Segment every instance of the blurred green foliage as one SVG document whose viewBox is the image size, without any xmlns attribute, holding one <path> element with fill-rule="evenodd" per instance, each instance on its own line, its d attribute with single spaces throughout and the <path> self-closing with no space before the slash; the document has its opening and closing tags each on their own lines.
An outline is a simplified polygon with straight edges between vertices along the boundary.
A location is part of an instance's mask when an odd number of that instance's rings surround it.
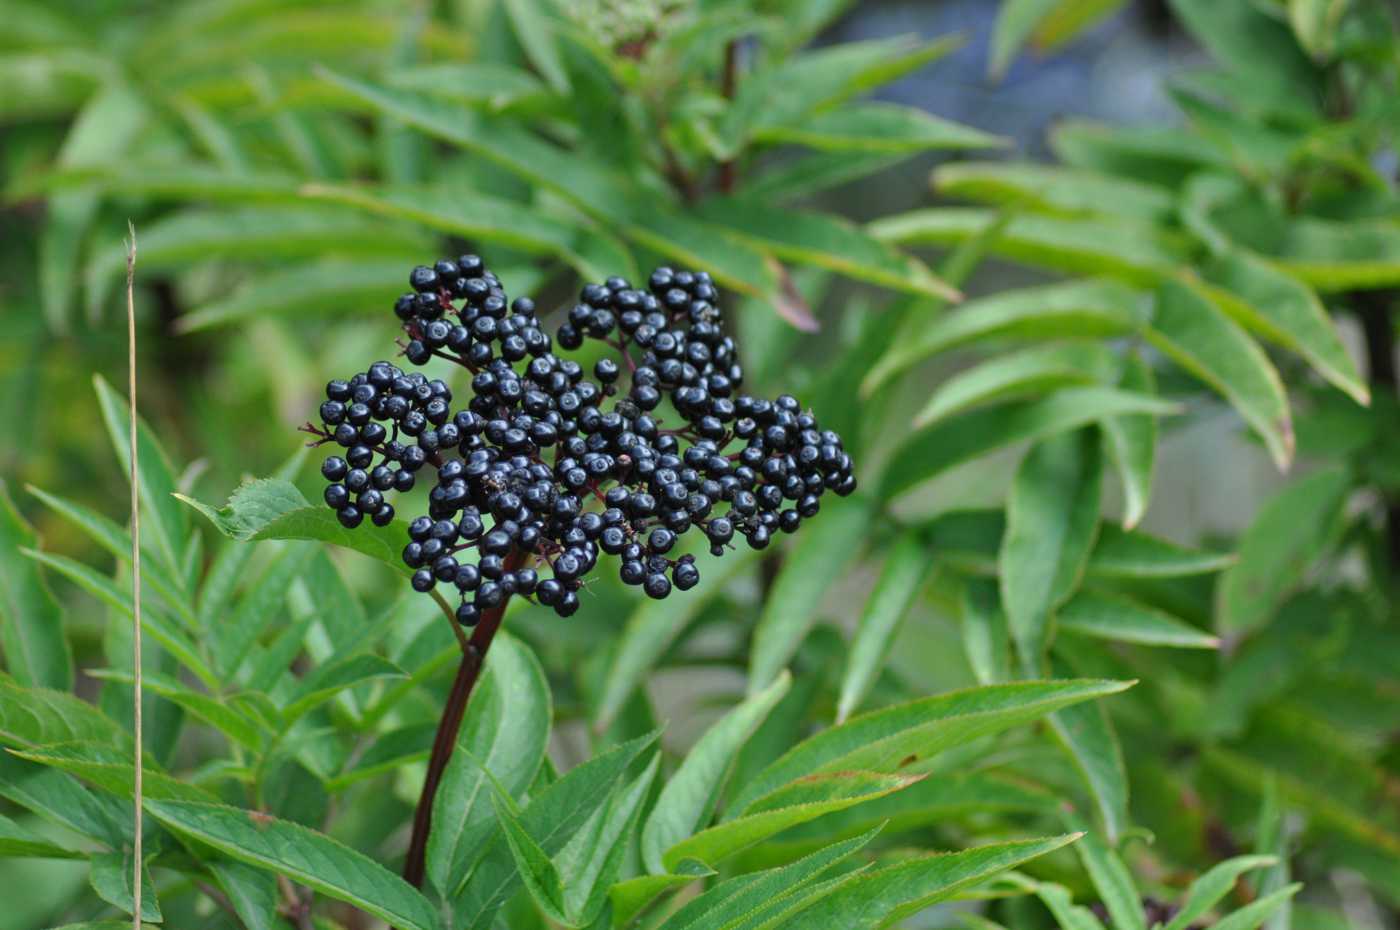
<svg viewBox="0 0 1400 930">
<path fill-rule="evenodd" d="M 1400 912 L 1400 616 L 1400 451 L 1393 307 L 1400 282 L 1400 205 L 1396 193 L 1400 50 L 1391 7 L 1378 0 L 1172 0 L 1171 14 L 1212 59 L 1168 82 L 1183 126 L 1124 128 L 1065 120 L 1051 132 L 1052 165 L 1007 158 L 1002 140 L 870 94 L 939 60 L 957 37 L 813 45 L 849 4 L 821 0 L 351 3 L 208 0 L 183 4 L 6 0 L 0 37 L 0 170 L 7 198 L 0 238 L 0 420 L 0 650 L 0 887 L 33 889 L 6 918 L 24 929 L 130 912 L 130 617 L 125 448 L 123 284 L 127 217 L 137 226 L 145 578 L 149 912 L 170 927 L 309 926 L 359 928 L 366 913 L 404 927 L 849 927 L 886 925 L 1136 930 L 1218 917 L 1221 930 L 1384 926 Z M 347 538 L 322 510 L 295 435 L 327 380 L 383 356 L 394 331 L 388 309 L 413 264 L 468 247 L 485 254 L 510 291 L 557 308 L 585 281 L 668 263 L 708 269 L 727 291 L 757 387 L 791 389 L 850 441 L 863 489 L 777 553 L 731 555 L 689 596 L 647 604 L 606 578 L 568 622 L 516 603 L 451 769 L 423 895 L 393 877 L 457 646 L 430 606 L 402 593 L 388 536 Z M 1148 533 L 1164 443 L 1222 415 L 1288 477 L 1239 536 L 1164 540 Z M 999 75 L 1028 47 L 1048 54 L 1123 5 L 1109 0 L 1005 0 L 991 38 L 989 71 Z M 899 214 L 855 223 L 824 195 L 928 152 L 953 154 Z M 247 476 L 272 476 L 232 505 L 274 490 L 283 521 L 227 540 L 174 494 L 220 502 Z M 1035 284 L 1001 288 L 1005 265 L 1025 266 Z M 1224 482 L 1225 455 L 1196 482 Z"/>
</svg>

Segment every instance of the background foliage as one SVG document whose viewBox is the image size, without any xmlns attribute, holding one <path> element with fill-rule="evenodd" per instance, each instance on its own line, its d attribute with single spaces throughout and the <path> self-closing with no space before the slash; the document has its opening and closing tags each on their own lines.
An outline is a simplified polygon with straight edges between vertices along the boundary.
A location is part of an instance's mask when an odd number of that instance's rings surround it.
<svg viewBox="0 0 1400 930">
<path fill-rule="evenodd" d="M 1368 0 L 1175 0 L 1166 13 L 1208 56 L 1167 81 L 1176 123 L 1127 128 L 1070 119 L 1052 127 L 1049 162 L 1032 163 L 1000 137 L 870 95 L 906 74 L 936 74 L 957 36 L 831 43 L 844 3 L 562 3 L 522 0 L 421 5 L 213 0 L 182 5 L 6 1 L 0 52 L 5 187 L 0 528 L 0 887 L 30 889 L 9 917 L 21 928 L 113 919 L 131 907 L 130 625 L 124 402 L 100 375 L 121 376 L 120 284 L 126 217 L 140 230 L 145 581 L 148 920 L 174 927 L 446 927 L 1067 927 L 1382 927 L 1400 912 L 1396 575 L 1400 562 L 1400 458 L 1392 306 L 1400 276 L 1400 205 L 1396 201 L 1397 45 L 1391 8 Z M 394 875 L 457 645 L 395 573 L 396 537 L 364 528 L 349 536 L 296 489 L 306 472 L 292 429 L 312 408 L 324 378 L 377 358 L 409 266 L 467 246 L 486 254 L 509 288 L 559 307 L 581 282 L 669 262 L 708 269 L 728 292 L 759 388 L 788 387 L 849 439 L 863 485 L 782 552 L 730 556 L 687 596 L 644 605 L 608 578 L 566 622 L 515 605 L 448 772 L 422 895 Z M 986 68 L 1004 74 L 1026 49 L 1053 54 L 1122 5 L 1092 0 L 1007 0 L 987 41 Z M 1237 488 L 1255 457 L 1286 475 L 1238 536 L 1164 512 L 1160 486 Z M 1208 466 L 1174 475 L 1173 441 L 1224 422 Z M 854 188 L 903 206 L 877 218 L 839 195 Z M 930 191 L 911 178 L 937 153 Z"/>
</svg>

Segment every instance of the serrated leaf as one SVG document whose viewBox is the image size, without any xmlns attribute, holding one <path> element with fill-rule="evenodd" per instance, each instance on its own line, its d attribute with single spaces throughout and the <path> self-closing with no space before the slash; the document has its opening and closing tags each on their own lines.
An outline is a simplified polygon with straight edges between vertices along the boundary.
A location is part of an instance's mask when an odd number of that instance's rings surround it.
<svg viewBox="0 0 1400 930">
<path fill-rule="evenodd" d="M 790 687 L 791 676 L 784 670 L 764 689 L 754 693 L 723 716 L 700 737 L 675 773 L 663 787 L 641 833 L 641 850 L 645 866 L 654 874 L 665 874 L 673 870 L 678 860 L 667 858 L 663 864 L 663 854 L 704 827 L 712 817 L 740 749 Z"/>
<path fill-rule="evenodd" d="M 900 791 L 919 782 L 925 776 L 884 774 L 861 772 L 833 772 L 802 778 L 754 802 L 743 816 L 709 827 L 673 845 L 666 850 L 663 861 L 672 873 L 687 859 L 715 866 L 728 857 L 793 827 Z"/>
<path fill-rule="evenodd" d="M 555 858 L 558 868 L 567 877 L 564 890 L 567 910 L 580 926 L 590 926 L 602 916 L 609 903 L 609 889 L 615 882 L 628 856 L 633 852 L 643 806 L 650 799 L 652 782 L 660 768 L 661 756 L 653 756 L 645 770 L 627 785 L 616 785 L 605 803 L 597 806 L 590 820 Z"/>
<path fill-rule="evenodd" d="M 1154 284 L 1177 268 L 1184 258 L 1185 247 L 1153 225 L 1117 218 L 1098 217 L 1090 218 L 1021 214 L 1012 216 L 989 249 L 993 253 L 1024 264 L 1069 274 L 1105 275 L 1140 285 Z M 961 242 L 978 234 L 997 214 L 990 209 L 932 208 L 880 218 L 868 227 L 876 237 L 901 245 L 946 245 Z"/>
<path fill-rule="evenodd" d="M 435 911 L 417 890 L 373 860 L 327 836 L 302 826 L 263 814 L 217 804 L 149 800 L 144 804 L 146 811 L 172 831 L 206 843 L 233 858 L 286 876 L 333 898 L 347 902 L 394 925 L 409 930 L 435 930 L 441 926 Z"/>
<path fill-rule="evenodd" d="M 1087 787 L 1097 815 L 1110 841 L 1117 843 L 1131 824 L 1128 808 L 1129 785 L 1121 748 L 1110 718 L 1101 703 L 1078 705 L 1058 711 L 1049 717 L 1051 728 Z"/>
<path fill-rule="evenodd" d="M 966 582 L 960 602 L 960 617 L 963 647 L 974 676 L 979 684 L 986 685 L 1008 680 L 1011 676 L 1010 635 L 997 584 L 989 579 L 973 578 Z"/>
<path fill-rule="evenodd" d="M 1236 563 L 1237 558 L 1234 554 L 1191 549 L 1140 531 L 1127 531 L 1108 523 L 1101 526 L 1097 542 L 1087 567 L 1088 575 L 1106 578 L 1170 578 L 1210 573 L 1225 570 Z"/>
<path fill-rule="evenodd" d="M 857 555 L 864 530 L 874 511 L 868 499 L 854 496 L 846 499 L 836 499 L 818 515 L 805 522 L 800 541 L 785 561 L 754 630 L 749 665 L 749 690 L 751 694 L 767 687 L 787 665 L 818 618 L 818 609 L 825 590 Z"/>
<path fill-rule="evenodd" d="M 1065 819 L 1070 828 L 1084 831 L 1080 840 L 1075 846 L 1075 850 L 1108 912 L 1113 930 L 1147 930 L 1142 898 L 1125 863 L 1097 832 L 1093 831 L 1077 815 L 1067 815 Z"/>
<path fill-rule="evenodd" d="M 1055 623 L 1061 631 L 1108 640 L 1146 645 L 1201 649 L 1218 649 L 1220 644 L 1217 638 L 1194 627 L 1175 616 L 1124 596 L 1092 591 L 1081 591 L 1056 611 Z"/>
<path fill-rule="evenodd" d="M 395 69 L 386 74 L 385 81 L 392 87 L 434 95 L 469 103 L 480 103 L 495 111 L 518 105 L 547 99 L 551 92 L 542 82 L 526 69 L 499 62 L 471 61 L 435 63 Z"/>
<path fill-rule="evenodd" d="M 755 142 L 797 144 L 824 151 L 912 154 L 931 150 L 972 150 L 1004 147 L 1008 140 L 959 123 L 944 119 L 917 108 L 888 103 L 865 102 L 840 106 L 787 123 L 764 121 L 754 129 L 752 137 Z"/>
<path fill-rule="evenodd" d="M 31 832 L 9 818 L 0 815 L 0 858 L 16 857 L 65 859 L 84 858 L 86 854 L 69 850 Z"/>
<path fill-rule="evenodd" d="M 132 914 L 135 907 L 133 883 L 134 871 L 130 849 L 119 852 L 102 853 L 92 857 L 89 880 L 93 889 L 101 899 L 128 914 Z M 142 890 L 141 918 L 143 922 L 160 923 L 163 918 L 149 873 L 143 865 L 141 872 Z"/>
<path fill-rule="evenodd" d="M 368 311 L 390 306 L 394 298 L 403 291 L 402 277 L 403 261 L 365 259 L 354 261 L 327 261 L 293 267 L 261 275 L 228 295 L 197 307 L 179 318 L 176 327 L 180 332 L 188 333 L 242 322 L 259 317 L 282 317 L 309 318 L 317 314 L 333 314 L 337 317 L 362 309 Z"/>
<path fill-rule="evenodd" d="M 452 754 L 433 804 L 433 827 L 428 841 L 427 872 L 434 885 L 445 892 L 459 887 L 469 865 L 492 832 L 494 821 L 489 778 L 512 797 L 518 797 L 529 787 L 544 757 L 552 713 L 551 693 L 543 670 L 531 649 L 515 638 L 501 632 L 488 656 L 483 676 L 470 701 Z"/>
<path fill-rule="evenodd" d="M 283 710 L 283 716 L 289 724 L 344 690 L 369 681 L 387 678 L 407 678 L 406 672 L 386 659 L 368 652 L 357 655 L 349 656 L 321 667 L 301 680 L 290 703 Z"/>
<path fill-rule="evenodd" d="M 496 793 L 492 793 L 491 798 L 497 821 L 516 865 L 518 874 L 530 896 L 551 921 L 569 926 L 578 926 L 565 913 L 564 891 L 561 878 L 549 857 L 521 825 L 513 812 L 509 810 Z"/>
<path fill-rule="evenodd" d="M 1294 449 L 1294 436 L 1287 398 L 1279 375 L 1260 347 L 1199 288 L 1176 281 L 1168 281 L 1158 289 L 1155 313 L 1145 335 L 1149 341 L 1192 374 L 1220 393 L 1261 436 L 1280 470 L 1290 464 Z"/>
<path fill-rule="evenodd" d="M 69 693 L 41 688 L 22 686 L 7 674 L 0 673 L 0 742 L 10 746 L 31 747 L 47 744 L 80 741 L 106 742 L 117 747 L 130 746 L 130 739 L 121 727 L 94 707 Z"/>
<path fill-rule="evenodd" d="M 1336 467 L 1315 472 L 1284 487 L 1265 504 L 1241 538 L 1238 562 L 1221 577 L 1216 606 L 1217 630 L 1229 636 L 1248 634 L 1266 624 L 1285 597 L 1304 580 L 1305 574 L 1329 538 L 1353 480 L 1345 468 Z"/>
<path fill-rule="evenodd" d="M 922 261 L 902 253 L 871 237 L 861 228 L 826 214 L 789 210 L 755 200 L 729 197 L 708 200 L 698 209 L 702 217 L 727 229 L 734 235 L 787 260 L 829 269 L 856 279 L 868 281 L 897 290 L 956 300 L 958 292 L 932 272 Z"/>
<path fill-rule="evenodd" d="M 814 930 L 837 927 L 878 926 L 910 915 L 964 888 L 1071 843 L 1077 835 L 1015 841 L 916 858 L 864 873 L 785 923 L 784 930 Z"/>
<path fill-rule="evenodd" d="M 216 696 L 195 691 L 177 680 L 147 670 L 143 675 L 143 688 L 173 702 L 246 748 L 257 751 L 263 747 L 263 737 L 257 722 L 225 703 Z M 134 674 L 124 671 L 102 670 L 88 670 L 87 675 L 102 680 L 110 680 L 130 684 L 134 683 Z"/>
<path fill-rule="evenodd" d="M 104 844 L 110 848 L 120 848 L 132 839 L 132 810 L 130 804 L 124 805 L 115 798 L 91 792 L 72 776 L 56 769 L 20 759 L 8 752 L 0 753 L 0 795 L 47 820 Z"/>
<path fill-rule="evenodd" d="M 906 532 L 885 554 L 881 574 L 866 603 L 850 645 L 849 655 L 844 670 L 837 707 L 837 723 L 843 722 L 862 702 L 877 678 L 897 634 L 900 622 L 914 599 L 931 566 L 931 559 L 918 535 Z"/>
<path fill-rule="evenodd" d="M 1370 403 L 1369 390 L 1321 302 L 1312 290 L 1288 274 L 1275 268 L 1263 260 L 1239 249 L 1232 249 L 1211 261 L 1204 269 L 1205 278 L 1228 295 L 1218 297 L 1221 308 L 1247 327 L 1279 345 L 1298 353 L 1322 376 L 1362 404 Z"/>
<path fill-rule="evenodd" d="M 144 512 L 153 519 L 147 522 L 146 531 L 154 536 L 156 552 L 161 556 L 166 573 L 175 578 L 181 577 L 181 556 L 187 544 L 189 526 L 184 509 L 171 497 L 176 489 L 174 470 L 168 457 L 144 420 L 138 419 L 137 438 L 139 468 L 138 479 Z M 93 380 L 102 417 L 124 474 L 130 474 L 129 408 L 125 398 L 118 394 L 99 374 Z"/>
<path fill-rule="evenodd" d="M 1089 339 L 1129 334 L 1138 331 L 1147 320 L 1141 292 L 1110 279 L 1090 279 L 1010 290 L 970 301 L 954 311 L 931 320 L 914 340 L 896 343 L 869 372 L 861 384 L 861 394 L 867 397 L 898 373 L 943 351 L 994 337 L 1043 340 L 1064 337 Z"/>
<path fill-rule="evenodd" d="M 681 907 L 662 924 L 660 930 L 708 930 L 728 927 L 760 908 L 794 895 L 815 879 L 865 846 L 879 832 L 877 828 L 858 837 L 833 844 L 786 866 L 732 878 L 721 882 Z"/>
<path fill-rule="evenodd" d="M 1150 500 L 1154 477 L 1158 435 L 1157 418 L 1149 414 L 1133 414 L 1104 418 L 1099 424 L 1104 436 L 1105 446 L 1117 470 L 1124 499 L 1123 528 L 1129 530 L 1138 525 L 1145 514 Z M 1122 389 L 1145 395 L 1156 393 L 1155 377 L 1149 365 L 1134 352 L 1126 357 L 1120 383 Z"/>
<path fill-rule="evenodd" d="M 1169 221 L 1174 215 L 1175 205 L 1170 192 L 1160 186 L 1086 170 L 1030 163 L 965 161 L 941 165 L 932 173 L 932 184 L 942 194 L 984 203 L 1006 205 L 1040 212 L 1070 216 L 1102 214 L 1117 215 L 1149 222 Z"/>
<path fill-rule="evenodd" d="M 986 403 L 1045 393 L 1062 387 L 1108 382 L 1112 377 L 1116 359 L 1112 352 L 1104 346 L 1094 343 L 1070 343 L 1039 346 L 995 356 L 982 363 L 957 373 L 938 386 L 913 421 L 914 429 L 922 428 L 947 417 Z"/>
<path fill-rule="evenodd" d="M 64 633 L 62 608 L 47 587 L 36 563 L 22 555 L 20 550 L 38 546 L 37 536 L 16 509 L 4 481 L 0 479 L 0 643 L 3 647 L 6 667 L 20 685 L 41 686 L 66 692 L 73 684 L 72 654 Z"/>
<path fill-rule="evenodd" d="M 1069 705 L 1125 690 L 1130 683 L 1087 680 L 1068 680 L 1051 682 L 1017 682 L 954 691 L 866 713 L 802 741 L 744 785 L 726 809 L 726 822 L 744 814 L 756 801 L 780 787 L 804 776 L 847 770 L 892 771 L 979 737 L 1009 729 Z"/>
<path fill-rule="evenodd" d="M 875 174 L 891 167 L 906 157 L 903 153 L 888 153 L 882 152 L 860 153 L 838 152 L 818 152 L 762 169 L 751 179 L 744 182 L 740 190 L 748 196 L 774 202 L 786 202 L 836 187 L 849 182 Z"/>
<path fill-rule="evenodd" d="M 1214 930 L 1255 930 L 1290 901 L 1304 886 L 1300 883 L 1294 883 L 1256 900 L 1227 915 L 1213 925 Z"/>
<path fill-rule="evenodd" d="M 1218 864 L 1191 883 L 1180 909 L 1165 926 L 1162 930 L 1184 930 L 1209 912 L 1234 886 L 1238 878 L 1246 872 L 1270 866 L 1279 861 L 1273 856 L 1254 855 L 1233 857 Z"/>
<path fill-rule="evenodd" d="M 704 868 L 697 863 L 686 863 L 678 873 L 658 876 L 644 875 L 618 882 L 611 887 L 609 894 L 615 926 L 626 926 L 661 894 L 693 883 L 702 878 L 713 876 L 714 872 Z"/>
<path fill-rule="evenodd" d="M 1050 616 L 1054 609 L 1072 594 L 1082 576 L 1096 537 L 1101 489 L 1101 457 L 1098 437 L 1092 430 L 1044 439 L 1030 450 L 1017 472 L 1007 502 L 1007 523 L 998 560 L 1001 599 L 1023 671 L 1029 676 L 1037 673 L 1050 637 Z"/>
<path fill-rule="evenodd" d="M 134 764 L 129 750 L 119 750 L 110 742 L 72 742 L 47 744 L 30 750 L 9 750 L 15 756 L 78 776 L 98 788 L 125 800 L 134 797 Z M 143 766 L 143 788 L 145 797 L 160 799 L 204 801 L 213 800 L 213 796 L 203 788 L 168 775 L 147 759 Z"/>
<path fill-rule="evenodd" d="M 342 526 L 328 507 L 309 504 L 294 484 L 280 479 L 253 479 L 237 487 L 224 507 L 216 508 L 184 495 L 175 496 L 205 516 L 224 535 L 243 541 L 271 539 L 323 541 L 349 548 L 376 559 L 406 574 L 407 570 L 401 559 L 402 541 L 408 534 L 401 520 L 386 527 L 363 525 L 352 530 Z"/>
<path fill-rule="evenodd" d="M 327 781 L 327 789 L 333 792 L 339 791 L 362 780 L 375 777 L 428 758 L 436 727 L 433 723 L 404 726 L 378 735 L 365 751 L 348 767 Z"/>
<path fill-rule="evenodd" d="M 757 559 L 757 553 L 745 546 L 722 557 L 716 557 L 704 552 L 696 553 L 696 564 L 705 583 L 682 597 L 673 597 L 664 602 L 649 599 L 640 604 L 630 616 L 622 633 L 594 715 L 594 730 L 601 732 L 611 725 L 633 693 L 646 679 L 656 664 L 675 640 L 704 607 L 722 592 L 728 580 L 739 574 Z"/>
</svg>

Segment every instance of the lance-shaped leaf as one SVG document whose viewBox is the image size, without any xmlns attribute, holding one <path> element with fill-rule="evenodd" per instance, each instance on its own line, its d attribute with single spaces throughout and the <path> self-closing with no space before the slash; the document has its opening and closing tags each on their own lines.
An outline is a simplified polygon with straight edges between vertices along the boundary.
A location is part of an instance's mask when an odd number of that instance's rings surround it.
<svg viewBox="0 0 1400 930">
<path fill-rule="evenodd" d="M 955 300 L 959 297 L 957 290 L 939 278 L 920 260 L 904 254 L 871 236 L 861 228 L 824 214 L 783 209 L 768 203 L 733 197 L 709 200 L 699 209 L 702 217 L 727 229 L 734 235 L 787 260 L 829 269 L 859 280 L 864 280 L 902 291 Z"/>
<path fill-rule="evenodd" d="M 1078 705 L 1058 711 L 1050 717 L 1051 727 L 1088 789 L 1096 812 L 1110 841 L 1118 842 L 1130 824 L 1128 806 L 1129 785 L 1121 748 L 1115 731 L 1104 707 L 1097 703 Z"/>
<path fill-rule="evenodd" d="M 941 352 L 984 339 L 997 338 L 1051 339 L 1060 337 L 1089 338 L 1123 335 L 1137 331 L 1147 319 L 1141 292 L 1110 279 L 1090 279 L 1007 291 L 968 302 L 953 312 L 931 320 L 913 341 L 896 343 L 863 380 L 860 391 L 867 397 L 898 373 Z"/>
<path fill-rule="evenodd" d="M 1176 209 L 1171 193 L 1163 187 L 1087 170 L 1030 163 L 966 161 L 940 165 L 932 174 L 932 185 L 942 194 L 984 203 L 1008 205 L 1044 213 L 1070 215 L 1115 214 L 1149 222 L 1157 222 L 1171 219 Z"/>
<path fill-rule="evenodd" d="M 785 562 L 754 631 L 749 670 L 749 686 L 751 694 L 767 687 L 787 665 L 817 619 L 823 593 L 858 554 L 865 527 L 875 511 L 867 498 L 857 495 L 824 505 L 823 512 L 805 524 L 801 539 Z"/>
<path fill-rule="evenodd" d="M 61 859 L 84 858 L 86 854 L 67 849 L 35 834 L 9 818 L 0 815 L 0 858 L 16 857 L 29 858 L 50 858 Z"/>
<path fill-rule="evenodd" d="M 1083 835 L 1075 850 L 1110 916 L 1114 930 L 1147 930 L 1143 909 L 1142 897 L 1126 865 L 1100 834 L 1094 831 L 1077 815 L 1070 813 L 1064 817 L 1069 828 L 1083 831 Z"/>
<path fill-rule="evenodd" d="M 824 930 L 837 927 L 879 926 L 909 916 L 965 887 L 980 882 L 1073 842 L 1078 834 L 1017 841 L 916 858 L 864 873 L 783 924 L 787 930 Z"/>
<path fill-rule="evenodd" d="M 133 885 L 134 869 L 130 850 L 97 854 L 92 858 L 89 877 L 90 884 L 100 898 L 127 914 L 134 914 L 135 902 Z M 143 922 L 160 923 L 163 918 L 149 873 L 143 864 L 141 871 L 142 894 L 140 915 Z"/>
<path fill-rule="evenodd" d="M 886 552 L 881 574 L 866 603 L 851 643 L 841 686 L 837 709 L 837 722 L 844 721 L 860 704 L 878 677 L 882 666 L 895 639 L 901 620 L 913 601 L 931 566 L 931 559 L 918 534 L 906 533 Z"/>
<path fill-rule="evenodd" d="M 1235 885 L 1238 878 L 1249 871 L 1272 866 L 1278 861 L 1276 857 L 1265 855 L 1246 855 L 1228 859 L 1216 865 L 1191 883 L 1179 911 L 1166 925 L 1164 930 L 1184 930 L 1209 912 Z"/>
<path fill-rule="evenodd" d="M 654 874 L 665 874 L 674 868 L 675 860 L 662 861 L 664 853 L 705 826 L 712 817 L 740 749 L 790 687 L 791 677 L 784 671 L 766 688 L 743 701 L 710 727 L 693 747 L 680 767 L 663 788 L 641 833 L 641 850 L 646 867 Z"/>
<path fill-rule="evenodd" d="M 1148 340 L 1192 374 L 1220 393 L 1261 436 L 1280 470 L 1287 467 L 1293 456 L 1294 436 L 1287 398 L 1279 375 L 1261 348 L 1198 287 L 1177 281 L 1168 281 L 1158 290 L 1154 317 L 1146 332 Z"/>
<path fill-rule="evenodd" d="M 834 772 L 804 777 L 756 801 L 743 816 L 700 831 L 668 848 L 662 860 L 673 873 L 688 859 L 714 866 L 730 856 L 791 828 L 818 818 L 881 798 L 920 782 L 926 776 L 869 773 L 865 772 Z"/>
<path fill-rule="evenodd" d="M 1225 570 L 1237 562 L 1236 555 L 1188 548 L 1140 531 L 1129 532 L 1107 523 L 1102 526 L 1087 568 L 1089 575 L 1105 578 L 1168 578 L 1210 573 Z"/>
<path fill-rule="evenodd" d="M 132 839 L 132 807 L 109 795 L 94 793 L 69 774 L 47 766 L 23 760 L 8 752 L 0 754 L 0 796 L 38 815 L 44 819 L 104 844 L 114 850 Z"/>
<path fill-rule="evenodd" d="M 1083 574 L 1097 531 L 1102 474 L 1099 438 L 1091 431 L 1048 438 L 1032 448 L 1016 473 L 1007 505 L 1007 524 L 999 556 L 1000 591 L 1012 639 L 1016 643 L 1022 669 L 1029 675 L 1036 674 L 1049 639 L 1049 614 L 1073 592 Z"/>
<path fill-rule="evenodd" d="M 920 429 L 947 417 L 984 404 L 1023 396 L 1043 394 L 1062 387 L 1112 382 L 1117 359 L 1106 346 L 1096 343 L 1069 343 L 1038 346 L 993 357 L 982 363 L 953 375 L 937 387 L 912 422 L 914 429 Z M 1151 393 L 1126 384 L 1125 388 Z"/>
<path fill-rule="evenodd" d="M 546 749 L 552 712 L 551 694 L 542 668 L 530 647 L 508 634 L 498 634 L 481 679 L 469 704 L 454 750 L 433 804 L 433 828 L 429 835 L 427 869 L 434 885 L 445 892 L 457 888 L 473 858 L 494 829 L 490 781 L 513 798 L 523 793 L 534 779 Z"/>
<path fill-rule="evenodd" d="M 21 554 L 21 550 L 37 547 L 37 536 L 15 508 L 4 482 L 0 479 L 0 640 L 8 670 L 21 685 L 46 687 L 66 691 L 73 683 L 72 655 L 64 632 L 62 608 L 44 583 L 38 564 Z"/>
<path fill-rule="evenodd" d="M 341 316 L 350 311 L 363 311 L 367 316 L 391 305 L 396 295 L 402 293 L 403 268 L 408 263 L 403 259 L 377 257 L 371 259 L 318 261 L 260 275 L 227 295 L 199 306 L 178 319 L 176 329 L 188 333 L 243 322 L 256 317 L 282 317 L 307 318 L 315 314 Z"/>
<path fill-rule="evenodd" d="M 894 104 L 864 102 L 837 107 L 790 122 L 765 122 L 753 131 L 756 142 L 797 144 L 824 151 L 894 153 L 909 153 L 937 150 L 970 150 L 996 148 L 1007 145 L 1007 140 L 931 114 L 918 108 Z"/>
<path fill-rule="evenodd" d="M 401 520 L 384 527 L 366 525 L 351 530 L 342 526 L 328 507 L 310 504 L 294 485 L 283 479 L 256 479 L 240 484 L 223 507 L 217 508 L 183 495 L 176 496 L 210 520 L 219 531 L 232 538 L 243 541 L 271 539 L 315 540 L 343 546 L 370 556 L 404 573 L 408 572 L 401 559 L 402 539 L 407 537 Z"/>
<path fill-rule="evenodd" d="M 744 785 L 726 810 L 725 821 L 745 814 L 760 798 L 797 779 L 809 775 L 846 770 L 891 771 L 935 755 L 974 738 L 999 732 L 1038 718 L 1063 707 L 1122 691 L 1132 683 L 1073 679 L 1053 682 L 1018 682 L 955 691 L 870 712 L 819 733 L 798 744 Z"/>
<path fill-rule="evenodd" d="M 224 891 L 238 916 L 249 930 L 282 930 L 282 923 L 278 911 L 281 901 L 274 874 L 235 860 L 228 859 L 208 863 L 208 868 Z"/>
<path fill-rule="evenodd" d="M 1042 20 L 1046 18 L 1055 7 L 1057 0 L 1008 0 L 999 6 L 990 41 L 988 73 L 991 78 L 999 78 L 1004 76 L 1020 50 L 1031 37 Z"/>
<path fill-rule="evenodd" d="M 1011 675 L 1010 636 L 1006 617 L 996 583 L 989 579 L 974 578 L 967 580 L 959 606 L 963 648 L 978 684 L 986 685 L 1008 680 Z"/>
<path fill-rule="evenodd" d="M 1102 639 L 1147 645 L 1202 649 L 1219 649 L 1219 639 L 1194 627 L 1177 617 L 1125 596 L 1092 591 L 1081 591 L 1056 611 L 1055 622 L 1060 631 Z"/>
<path fill-rule="evenodd" d="M 259 813 L 216 804 L 147 800 L 144 809 L 168 829 L 213 847 L 230 857 L 286 876 L 337 900 L 343 900 L 404 930 L 436 930 L 441 926 L 436 911 L 418 891 L 377 862 L 331 838 L 300 825 Z"/>
<path fill-rule="evenodd" d="M 92 705 L 67 692 L 22 686 L 6 674 L 0 673 L 0 743 L 11 746 L 32 747 L 46 744 L 79 741 L 107 742 L 119 748 L 130 744 L 130 739 L 124 730 Z"/>
<path fill-rule="evenodd" d="M 1129 414 L 1104 418 L 1099 424 L 1103 432 L 1106 449 L 1113 461 L 1123 490 L 1124 504 L 1123 529 L 1133 529 L 1145 514 L 1150 498 L 1154 478 L 1158 435 L 1157 418 L 1150 414 Z M 1156 393 L 1155 377 L 1149 365 L 1135 352 L 1126 357 L 1120 383 L 1122 389 L 1148 395 Z"/>
</svg>

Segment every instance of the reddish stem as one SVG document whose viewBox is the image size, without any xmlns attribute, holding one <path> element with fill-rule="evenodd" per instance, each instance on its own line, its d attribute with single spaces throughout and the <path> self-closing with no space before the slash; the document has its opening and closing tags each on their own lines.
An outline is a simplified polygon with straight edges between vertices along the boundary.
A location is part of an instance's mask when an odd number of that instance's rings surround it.
<svg viewBox="0 0 1400 930">
<path fill-rule="evenodd" d="M 415 887 L 421 887 L 424 879 L 427 844 L 431 826 L 433 802 L 441 780 L 454 749 L 470 695 L 478 679 L 490 646 L 501 624 L 509 600 L 497 607 L 484 611 L 471 637 L 468 649 L 462 658 L 437 730 L 420 798 L 415 812 L 413 829 L 402 876 Z M 504 571 L 514 571 L 523 565 L 526 554 L 517 550 L 506 557 Z"/>
</svg>

